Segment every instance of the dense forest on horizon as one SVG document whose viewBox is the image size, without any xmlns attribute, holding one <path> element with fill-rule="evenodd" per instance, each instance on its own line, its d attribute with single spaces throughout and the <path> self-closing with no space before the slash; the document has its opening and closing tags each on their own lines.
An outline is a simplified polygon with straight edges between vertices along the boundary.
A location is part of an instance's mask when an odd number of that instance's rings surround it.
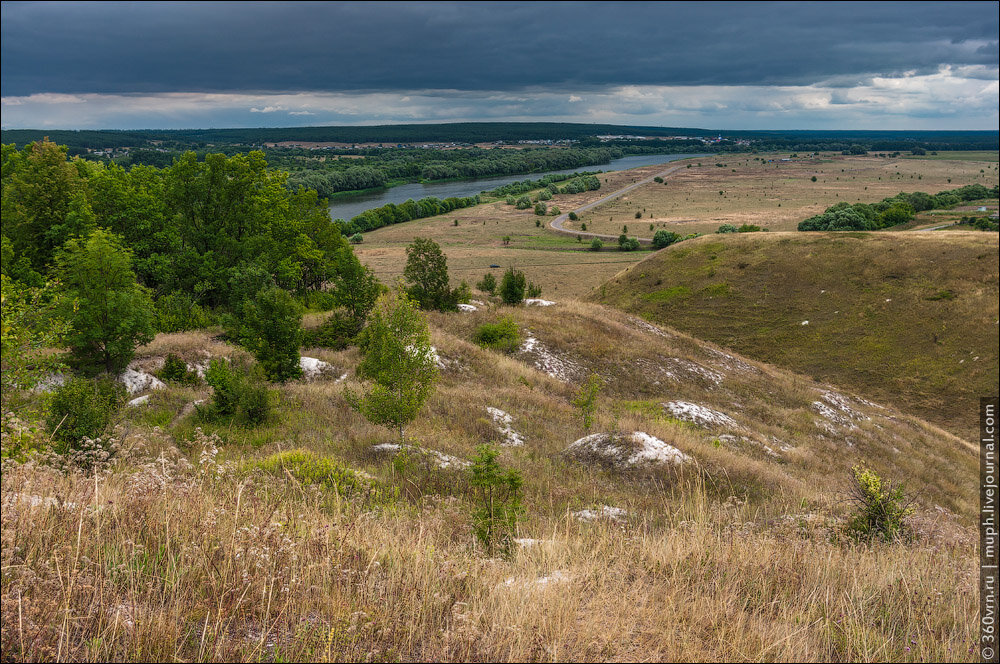
<svg viewBox="0 0 1000 664">
<path fill-rule="evenodd" d="M 912 147 L 934 150 L 995 150 L 1000 148 L 1000 131 L 780 130 L 714 130 L 695 128 L 609 125 L 605 124 L 485 122 L 479 123 L 406 124 L 397 125 L 159 130 L 112 130 L 6 129 L 0 131 L 0 141 L 22 146 L 48 136 L 55 143 L 68 146 L 71 151 L 165 144 L 171 147 L 198 147 L 228 145 L 260 145 L 266 142 L 298 141 L 307 142 L 378 143 L 450 142 L 461 143 L 567 140 L 597 143 L 596 136 L 642 136 L 652 138 L 675 136 L 714 138 L 720 135 L 730 142 L 749 141 L 754 149 L 810 149 L 815 146 L 825 150 L 847 149 L 843 146 L 859 145 L 871 150 L 906 150 Z"/>
</svg>

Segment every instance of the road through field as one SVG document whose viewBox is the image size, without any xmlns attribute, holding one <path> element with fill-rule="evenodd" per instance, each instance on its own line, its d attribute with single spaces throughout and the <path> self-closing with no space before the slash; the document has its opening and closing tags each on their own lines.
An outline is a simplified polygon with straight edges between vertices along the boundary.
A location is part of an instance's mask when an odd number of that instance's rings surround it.
<svg viewBox="0 0 1000 664">
<path fill-rule="evenodd" d="M 593 208 L 616 198 L 637 188 L 653 181 L 658 177 L 665 177 L 687 166 L 685 165 L 676 165 L 625 187 L 595 201 L 584 205 L 571 211 L 573 213 L 579 213 Z M 550 224 L 550 227 L 557 232 L 573 236 L 577 236 L 604 240 L 617 241 L 619 236 L 601 234 L 564 228 L 563 223 L 568 220 L 570 212 L 558 215 Z M 652 244 L 652 238 L 637 238 L 642 244 Z"/>
</svg>

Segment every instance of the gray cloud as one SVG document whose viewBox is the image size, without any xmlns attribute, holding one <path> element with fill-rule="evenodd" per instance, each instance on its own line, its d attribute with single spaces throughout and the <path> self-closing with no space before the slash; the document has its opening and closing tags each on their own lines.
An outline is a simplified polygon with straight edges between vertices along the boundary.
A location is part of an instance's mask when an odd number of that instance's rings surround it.
<svg viewBox="0 0 1000 664">
<path fill-rule="evenodd" d="M 998 2 L 906 3 L 574 3 L 45 3 L 4 3 L 0 47 L 3 63 L 2 96 L 21 97 L 39 93 L 141 93 L 283 91 L 373 92 L 399 90 L 509 91 L 535 87 L 571 91 L 578 95 L 612 86 L 800 86 L 829 81 L 830 87 L 864 85 L 875 77 L 933 73 L 942 66 L 998 65 Z"/>
</svg>

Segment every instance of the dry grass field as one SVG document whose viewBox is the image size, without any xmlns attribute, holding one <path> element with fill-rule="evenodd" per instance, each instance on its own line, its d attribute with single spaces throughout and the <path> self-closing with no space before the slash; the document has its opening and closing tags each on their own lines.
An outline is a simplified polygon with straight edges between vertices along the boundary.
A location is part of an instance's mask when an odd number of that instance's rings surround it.
<svg viewBox="0 0 1000 664">
<path fill-rule="evenodd" d="M 978 432 L 978 398 L 995 392 L 998 381 L 998 291 L 1000 251 L 996 234 L 976 231 L 946 232 L 806 233 L 761 233 L 706 236 L 674 245 L 629 269 L 601 288 L 598 300 L 683 330 L 755 358 L 855 389 L 873 398 L 887 401 L 973 440 Z"/>
<path fill-rule="evenodd" d="M 491 661 L 779 660 L 784 661 L 973 661 L 977 631 L 976 453 L 958 438 L 904 413 L 795 374 L 721 351 L 712 345 L 599 305 L 563 301 L 545 309 L 486 306 L 473 313 L 431 314 L 432 339 L 443 364 L 437 390 L 407 433 L 412 444 L 468 461 L 479 443 L 508 441 L 486 409 L 504 409 L 524 444 L 501 447 L 500 462 L 523 473 L 525 514 L 514 555 L 490 556 L 472 537 L 470 479 L 457 461 L 441 469 L 431 457 L 395 463 L 372 449 L 394 435 L 361 419 L 345 401 L 358 353 L 304 350 L 350 376 L 276 386 L 277 413 L 262 427 L 202 418 L 185 406 L 210 394 L 206 386 L 169 386 L 127 413 L 119 436 L 126 451 L 93 474 L 5 460 L 2 475 L 2 647 L 4 660 Z M 848 469 L 863 459 L 884 476 L 903 481 L 917 500 L 910 541 L 861 546 L 843 535 Z M 681 465 L 609 465 L 566 454 L 568 444 L 587 433 L 569 398 L 592 371 L 605 379 L 592 432 L 646 432 L 689 457 Z M 169 351 L 196 359 L 237 353 L 202 331 L 161 337 L 140 351 L 140 364 L 153 367 Z M 470 344 L 474 329 L 509 313 L 517 320 L 524 345 L 509 357 Z M 291 463 L 293 452 L 357 474 L 352 492 Z M 4 445 L 35 434 L 6 419 Z M 593 521 L 578 512 L 617 509 Z M 687 416 L 662 405 L 688 404 Z"/>
<path fill-rule="evenodd" d="M 492 271 L 499 277 L 507 266 L 513 266 L 524 271 L 528 278 L 543 287 L 543 296 L 564 297 L 581 297 L 628 265 L 640 260 L 646 254 L 611 251 L 587 252 L 588 243 L 578 242 L 571 237 L 555 234 L 547 228 L 552 216 L 536 216 L 533 209 L 519 210 L 501 200 L 433 217 L 382 228 L 364 235 L 364 243 L 355 248 L 358 257 L 375 272 L 384 283 L 391 283 L 402 274 L 406 262 L 405 247 L 416 237 L 428 237 L 439 243 L 448 258 L 449 273 L 456 285 L 463 279 L 474 285 L 495 264 L 503 267 Z M 548 203 L 550 210 L 554 205 L 566 212 L 662 170 L 669 165 L 658 165 L 600 175 L 602 186 L 601 190 L 574 194 L 555 195 Z M 504 237 L 510 237 L 509 245 L 504 244 Z"/>
<path fill-rule="evenodd" d="M 589 231 L 618 235 L 626 225 L 631 236 L 651 237 L 650 225 L 680 233 L 714 233 L 721 224 L 755 224 L 773 231 L 794 231 L 799 222 L 838 202 L 874 202 L 901 192 L 923 191 L 931 193 L 975 183 L 989 187 L 996 183 L 998 175 L 998 157 L 995 153 L 960 153 L 947 159 L 931 155 L 926 158 L 892 158 L 873 156 L 847 156 L 825 153 L 817 157 L 802 154 L 791 159 L 788 153 L 760 155 L 715 155 L 695 160 L 696 166 L 673 173 L 662 183 L 650 183 L 622 197 L 581 214 L 579 222 L 566 224 L 567 228 L 578 228 L 585 222 Z"/>
</svg>

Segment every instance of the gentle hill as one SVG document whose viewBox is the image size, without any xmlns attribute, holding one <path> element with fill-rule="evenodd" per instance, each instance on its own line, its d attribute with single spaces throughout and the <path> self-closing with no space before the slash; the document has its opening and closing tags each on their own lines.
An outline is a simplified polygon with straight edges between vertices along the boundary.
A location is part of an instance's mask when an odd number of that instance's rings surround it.
<svg viewBox="0 0 1000 664">
<path fill-rule="evenodd" d="M 202 418 L 193 403 L 212 396 L 208 386 L 170 384 L 127 412 L 128 447 L 139 455 L 104 474 L 56 473 L 35 464 L 3 466 L 4 613 L 21 619 L 5 631 L 4 649 L 60 647 L 68 657 L 123 659 L 140 651 L 149 658 L 244 660 L 539 660 L 907 660 L 914 643 L 924 659 L 970 659 L 977 628 L 975 530 L 977 453 L 971 445 L 914 417 L 804 377 L 737 356 L 686 335 L 595 304 L 560 302 L 551 306 L 514 309 L 481 304 L 475 312 L 429 315 L 441 376 L 436 391 L 407 433 L 419 449 L 391 460 L 393 434 L 362 419 L 347 404 L 359 353 L 305 349 L 334 368 L 326 378 L 274 386 L 278 412 L 262 427 Z M 470 529 L 476 495 L 464 466 L 486 440 L 500 444 L 499 462 L 522 473 L 525 512 L 516 549 L 507 559 L 476 548 Z M 841 526 L 851 506 L 842 499 L 852 465 L 865 460 L 884 476 L 904 481 L 917 500 L 912 540 L 867 547 L 845 540 Z M 243 353 L 203 332 L 162 335 L 141 350 L 135 366 L 153 370 L 171 352 L 194 364 Z M 469 342 L 478 326 L 511 314 L 521 330 L 521 347 L 508 357 Z M 570 400 L 591 372 L 605 379 L 593 429 L 586 431 Z M 50 619 L 73 614 L 73 630 L 47 629 Z M 67 573 L 82 581 L 70 592 L 59 582 Z M 619 433 L 611 442 L 585 434 Z"/>
<path fill-rule="evenodd" d="M 997 393 L 998 375 L 998 235 L 983 232 L 911 233 L 763 233 L 707 236 L 669 247 L 623 272 L 594 292 L 593 298 L 653 321 L 663 322 L 751 357 L 847 387 L 930 420 L 971 441 L 978 433 L 978 397 Z"/>
</svg>

